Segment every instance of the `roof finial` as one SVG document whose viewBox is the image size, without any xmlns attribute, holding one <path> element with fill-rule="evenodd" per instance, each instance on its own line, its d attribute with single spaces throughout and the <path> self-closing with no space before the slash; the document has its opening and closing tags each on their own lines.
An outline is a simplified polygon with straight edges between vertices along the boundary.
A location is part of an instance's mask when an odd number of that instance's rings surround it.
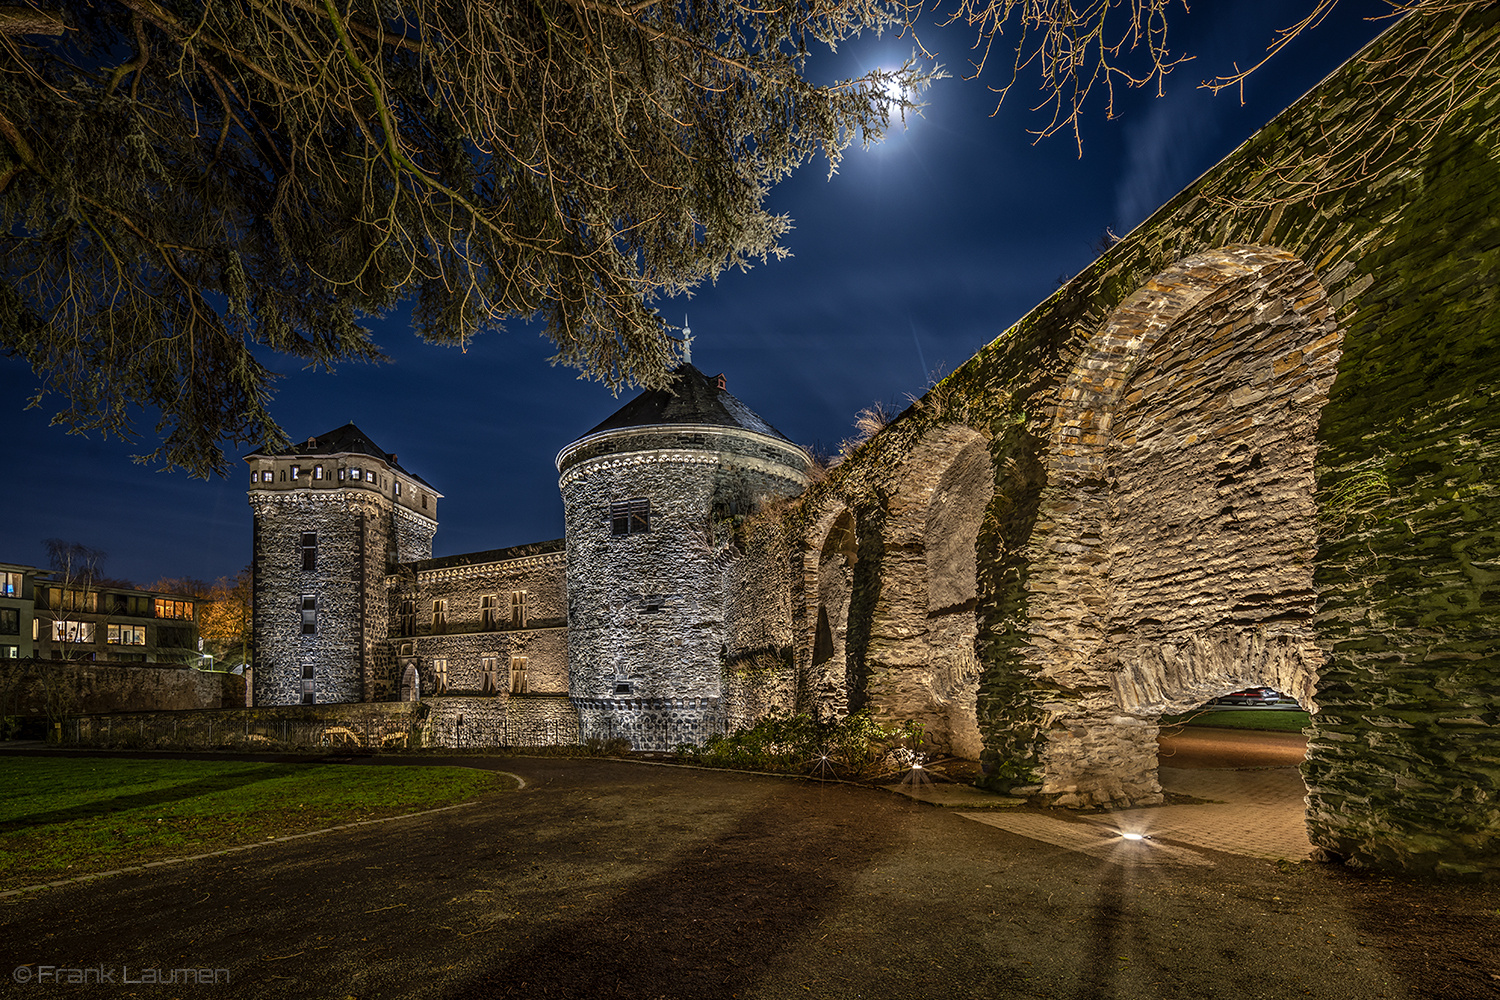
<svg viewBox="0 0 1500 1000">
<path fill-rule="evenodd" d="M 685 311 L 684 317 L 683 336 L 683 360 L 685 364 L 691 364 L 691 351 L 692 337 L 690 327 L 688 321 L 688 315 Z"/>
</svg>

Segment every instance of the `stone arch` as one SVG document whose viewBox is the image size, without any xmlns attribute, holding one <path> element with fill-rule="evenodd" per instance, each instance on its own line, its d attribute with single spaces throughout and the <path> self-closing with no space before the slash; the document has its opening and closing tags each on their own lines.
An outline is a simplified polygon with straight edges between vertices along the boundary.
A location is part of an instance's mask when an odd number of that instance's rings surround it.
<svg viewBox="0 0 1500 1000">
<path fill-rule="evenodd" d="M 936 428 L 923 435 L 904 464 L 888 507 L 881 572 L 881 595 L 875 609 L 869 656 L 872 700 L 883 716 L 921 721 L 933 749 L 971 758 L 978 758 L 981 746 L 975 706 L 980 670 L 976 648 L 978 591 L 976 553 L 979 532 L 995 489 L 987 436 L 971 427 L 956 424 Z"/>
<path fill-rule="evenodd" d="M 838 505 L 822 514 L 808 535 L 807 581 L 806 591 L 810 628 L 806 643 L 801 700 L 814 716 L 822 718 L 842 717 L 849 708 L 848 628 L 854 585 L 854 575 L 859 556 L 856 522 L 852 511 L 847 506 Z"/>
<path fill-rule="evenodd" d="M 402 676 L 400 691 L 400 702 L 412 702 L 419 701 L 421 697 L 421 678 L 414 661 L 408 661 L 405 665 Z"/>
<path fill-rule="evenodd" d="M 1188 258 L 1154 278 L 1120 305 L 1086 346 L 1061 391 L 1051 434 L 1048 475 L 1033 543 L 1030 587 L 1034 662 L 1059 695 L 1047 705 L 1050 725 L 1042 755 L 1043 793 L 1067 805 L 1140 804 L 1161 801 L 1155 754 L 1156 718 L 1248 684 L 1265 683 L 1287 691 L 1311 709 L 1321 657 L 1314 644 L 1312 571 L 1317 538 L 1313 467 L 1318 416 L 1335 374 L 1341 336 L 1325 292 L 1309 268 L 1293 256 L 1272 247 L 1226 247 Z"/>
</svg>

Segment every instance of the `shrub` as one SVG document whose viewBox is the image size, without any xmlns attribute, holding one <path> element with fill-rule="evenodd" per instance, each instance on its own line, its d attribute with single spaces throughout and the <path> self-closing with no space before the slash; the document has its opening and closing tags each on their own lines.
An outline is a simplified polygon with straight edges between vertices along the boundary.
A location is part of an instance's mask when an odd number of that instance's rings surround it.
<svg viewBox="0 0 1500 1000">
<path fill-rule="evenodd" d="M 794 715 L 775 710 L 754 725 L 711 738 L 705 747 L 679 746 L 678 755 L 700 765 L 843 778 L 867 779 L 906 769 L 924 740 L 921 724 L 909 722 L 883 726 L 864 711 L 836 721 L 819 721 L 806 714 Z"/>
</svg>

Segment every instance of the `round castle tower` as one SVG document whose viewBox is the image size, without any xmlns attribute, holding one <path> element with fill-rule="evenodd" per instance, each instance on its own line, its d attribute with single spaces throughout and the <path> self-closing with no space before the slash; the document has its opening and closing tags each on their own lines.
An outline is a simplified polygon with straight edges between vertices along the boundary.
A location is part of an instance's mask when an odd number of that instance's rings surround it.
<svg viewBox="0 0 1500 1000">
<path fill-rule="evenodd" d="M 390 632 L 386 576 L 398 563 L 430 558 L 440 495 L 427 483 L 404 470 L 352 423 L 277 452 L 258 450 L 246 456 L 251 478 L 249 501 L 253 509 L 252 628 L 254 646 L 253 699 L 256 706 L 333 703 L 386 700 L 394 696 L 393 668 L 384 641 Z"/>
<path fill-rule="evenodd" d="M 556 460 L 565 510 L 567 560 L 569 692 L 579 714 L 582 739 L 624 737 L 639 749 L 667 749 L 679 743 L 701 743 L 722 725 L 720 662 L 726 639 L 725 617 L 727 566 L 721 557 L 726 520 L 751 513 L 768 499 L 799 494 L 807 485 L 808 455 L 726 391 L 724 376 L 707 376 L 687 362 L 676 370 L 668 389 L 645 392 L 560 452 Z"/>
</svg>

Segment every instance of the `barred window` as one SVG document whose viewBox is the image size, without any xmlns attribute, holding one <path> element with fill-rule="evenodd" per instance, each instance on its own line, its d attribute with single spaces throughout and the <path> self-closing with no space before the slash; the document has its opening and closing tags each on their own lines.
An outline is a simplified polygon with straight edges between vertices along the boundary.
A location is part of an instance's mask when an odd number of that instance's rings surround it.
<svg viewBox="0 0 1500 1000">
<path fill-rule="evenodd" d="M 624 535 L 649 532 L 651 513 L 649 498 L 636 498 L 628 500 L 612 502 L 611 507 L 611 527 L 613 535 Z"/>
</svg>

